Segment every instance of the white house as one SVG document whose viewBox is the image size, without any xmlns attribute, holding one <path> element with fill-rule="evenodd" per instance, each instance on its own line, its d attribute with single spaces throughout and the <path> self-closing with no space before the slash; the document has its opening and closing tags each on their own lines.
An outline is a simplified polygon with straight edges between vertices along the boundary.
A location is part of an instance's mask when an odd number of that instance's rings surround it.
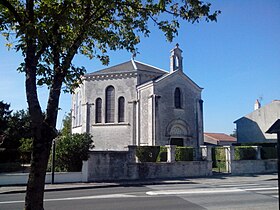
<svg viewBox="0 0 280 210">
<path fill-rule="evenodd" d="M 88 132 L 92 134 L 95 146 L 95 150 L 123 150 L 129 145 L 180 145 L 197 147 L 203 143 L 203 102 L 201 99 L 201 94 L 202 88 L 192 81 L 183 71 L 183 62 L 182 51 L 177 44 L 175 48 L 171 50 L 170 63 L 170 71 L 168 72 L 153 66 L 132 60 L 85 75 L 82 80 L 82 85 L 75 92 L 72 97 L 72 132 L 77 133 Z"/>
<path fill-rule="evenodd" d="M 276 134 L 271 134 L 265 133 L 272 125 L 277 119 L 280 119 L 280 100 L 275 100 L 270 103 L 266 105 L 261 107 L 260 101 L 256 100 L 254 107 L 254 111 L 240 118 L 234 122 L 236 124 L 237 142 L 240 143 L 245 143 L 254 142 L 263 143 L 276 142 L 277 136 Z"/>
</svg>

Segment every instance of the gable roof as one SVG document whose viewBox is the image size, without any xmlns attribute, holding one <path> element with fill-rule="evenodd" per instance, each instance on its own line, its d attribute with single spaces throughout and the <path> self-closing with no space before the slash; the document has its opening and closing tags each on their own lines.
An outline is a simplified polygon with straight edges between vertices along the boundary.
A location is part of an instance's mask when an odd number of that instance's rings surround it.
<svg viewBox="0 0 280 210">
<path fill-rule="evenodd" d="M 260 112 L 259 111 L 265 110 L 266 108 L 270 108 L 270 107 L 278 104 L 279 107 L 280 105 L 280 100 L 273 100 L 272 102 L 263 106 L 258 109 L 257 109 L 250 113 L 234 121 L 233 123 L 236 123 L 241 120 L 245 118 L 250 118 L 251 116 L 256 114 Z"/>
<path fill-rule="evenodd" d="M 216 141 L 224 141 L 231 142 L 235 142 L 237 141 L 235 137 L 230 136 L 224 133 L 204 133 L 204 136 L 208 136 L 207 137 Z"/>
<path fill-rule="evenodd" d="M 96 71 L 92 73 L 85 74 L 85 76 L 102 75 L 106 74 L 123 73 L 131 73 L 139 71 L 143 71 L 153 73 L 164 74 L 168 73 L 167 72 L 159 68 L 134 60 L 130 60 L 130 61 L 125 62 L 117 65 L 100 70 Z"/>
<path fill-rule="evenodd" d="M 155 80 L 155 82 L 162 82 L 160 81 L 167 79 L 165 78 L 171 77 L 177 74 L 181 75 L 184 79 L 188 81 L 191 85 L 200 91 L 202 91 L 200 90 L 204 89 L 199 86 L 184 73 L 181 71 L 177 70 L 175 71 L 170 73 L 162 76 Z"/>
</svg>

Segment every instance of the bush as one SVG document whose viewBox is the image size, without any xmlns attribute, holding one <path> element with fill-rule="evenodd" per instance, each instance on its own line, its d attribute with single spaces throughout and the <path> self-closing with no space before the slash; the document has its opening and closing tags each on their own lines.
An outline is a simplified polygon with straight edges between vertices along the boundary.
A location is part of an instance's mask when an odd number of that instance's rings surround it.
<svg viewBox="0 0 280 210">
<path fill-rule="evenodd" d="M 0 163 L 0 173 L 5 172 L 14 172 L 22 170 L 23 168 L 19 162 L 8 162 L 4 163 Z"/>
<path fill-rule="evenodd" d="M 84 134 L 74 134 L 63 136 L 61 136 L 56 139 L 55 164 L 55 171 L 81 171 L 82 167 L 82 161 L 88 159 L 88 152 L 91 147 L 92 149 L 92 143 L 93 143 L 91 134 L 86 133 L 82 133 Z"/>
<path fill-rule="evenodd" d="M 234 156 L 235 160 L 256 160 L 257 153 L 256 151 L 253 147 L 247 146 L 236 146 L 234 150 Z"/>
<path fill-rule="evenodd" d="M 166 162 L 167 160 L 167 148 L 164 146 L 160 146 L 160 151 L 157 158 L 157 162 Z"/>
<path fill-rule="evenodd" d="M 33 140 L 30 138 L 23 138 L 20 140 L 21 146 L 19 148 L 21 162 L 24 163 L 30 163 L 31 159 L 31 155 L 32 149 Z"/>
<path fill-rule="evenodd" d="M 160 146 L 138 146 L 136 152 L 136 156 L 137 156 L 139 161 L 142 162 L 156 162 L 158 156 L 160 151 Z"/>
<path fill-rule="evenodd" d="M 192 161 L 193 159 L 193 148 L 191 147 L 176 147 L 175 154 L 175 160 L 178 161 Z"/>
<path fill-rule="evenodd" d="M 221 147 L 213 147 L 212 150 L 212 156 L 213 164 L 213 168 L 225 169 L 226 167 L 226 158 L 225 149 Z"/>
<path fill-rule="evenodd" d="M 19 151 L 16 149 L 7 149 L 1 148 L 0 153 L 0 163 L 7 163 L 16 162 L 20 162 L 20 158 Z"/>
<path fill-rule="evenodd" d="M 277 159 L 277 148 L 275 147 L 262 147 L 261 150 L 261 159 Z"/>
</svg>

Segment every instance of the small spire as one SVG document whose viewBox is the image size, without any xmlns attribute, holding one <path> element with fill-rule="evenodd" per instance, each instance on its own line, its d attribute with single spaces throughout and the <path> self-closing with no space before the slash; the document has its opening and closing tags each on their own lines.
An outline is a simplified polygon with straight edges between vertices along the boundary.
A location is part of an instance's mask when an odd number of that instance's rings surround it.
<svg viewBox="0 0 280 210">
<path fill-rule="evenodd" d="M 183 71 L 183 65 L 182 61 L 183 59 L 182 55 L 182 51 L 179 47 L 179 46 L 178 42 L 172 50 L 171 49 L 170 64 L 170 72 L 173 72 L 179 70 L 179 71 Z"/>
</svg>

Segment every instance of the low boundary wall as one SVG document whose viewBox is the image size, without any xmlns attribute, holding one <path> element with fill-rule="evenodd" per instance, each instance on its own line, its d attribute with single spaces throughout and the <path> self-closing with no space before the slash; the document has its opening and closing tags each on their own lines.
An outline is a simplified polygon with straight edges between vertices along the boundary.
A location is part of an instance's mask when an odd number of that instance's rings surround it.
<svg viewBox="0 0 280 210">
<path fill-rule="evenodd" d="M 0 173 L 0 186 L 7 185 L 23 185 L 27 184 L 29 173 Z M 86 175 L 81 172 L 56 172 L 54 178 L 54 182 L 57 183 L 62 183 L 81 182 L 86 181 L 86 179 L 82 177 Z M 47 183 L 51 183 L 51 173 L 47 173 L 46 176 L 45 182 Z"/>
<path fill-rule="evenodd" d="M 103 181 L 126 180 L 151 179 L 174 178 L 193 177 L 212 176 L 212 161 L 206 161 L 208 160 L 201 161 L 159 162 L 149 162 L 141 163 L 137 162 L 135 154 L 136 147 L 129 147 L 129 151 L 94 151 L 90 152 L 90 157 L 88 161 L 84 163 L 83 171 L 88 171 L 87 181 Z"/>
</svg>

